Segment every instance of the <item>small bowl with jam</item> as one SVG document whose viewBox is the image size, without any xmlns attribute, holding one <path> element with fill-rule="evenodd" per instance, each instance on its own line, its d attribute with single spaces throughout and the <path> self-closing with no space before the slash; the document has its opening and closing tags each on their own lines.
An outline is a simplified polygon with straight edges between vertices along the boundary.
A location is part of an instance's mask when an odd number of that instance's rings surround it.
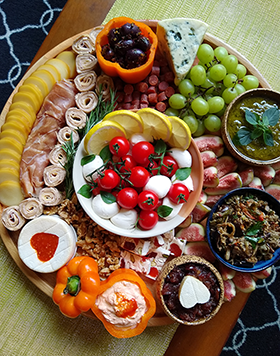
<svg viewBox="0 0 280 356">
<path fill-rule="evenodd" d="M 224 142 L 230 152 L 234 157 L 247 164 L 255 166 L 261 166 L 274 164 L 280 162 L 280 122 L 279 117 L 280 97 L 280 93 L 270 89 L 258 88 L 244 92 L 229 104 L 225 112 L 221 131 Z"/>
<path fill-rule="evenodd" d="M 168 316 L 176 322 L 186 325 L 197 325 L 205 323 L 214 317 L 219 310 L 223 302 L 224 296 L 224 286 L 222 278 L 219 272 L 210 262 L 201 257 L 190 255 L 185 255 L 173 259 L 164 266 L 157 280 L 157 296 L 164 311 Z"/>
</svg>

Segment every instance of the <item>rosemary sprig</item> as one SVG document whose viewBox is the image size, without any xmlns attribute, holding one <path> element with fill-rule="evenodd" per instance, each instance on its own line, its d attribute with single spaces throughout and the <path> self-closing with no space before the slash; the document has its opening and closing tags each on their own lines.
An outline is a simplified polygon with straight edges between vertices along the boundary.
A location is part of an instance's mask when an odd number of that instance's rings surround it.
<svg viewBox="0 0 280 356">
<path fill-rule="evenodd" d="M 74 159 L 76 152 L 77 149 L 74 143 L 72 134 L 71 132 L 70 139 L 70 140 L 65 142 L 62 146 L 62 147 L 66 154 L 66 161 L 64 165 L 63 166 L 66 172 L 65 182 L 65 186 L 66 198 L 70 200 L 74 192 L 74 189 L 72 177 Z"/>
</svg>

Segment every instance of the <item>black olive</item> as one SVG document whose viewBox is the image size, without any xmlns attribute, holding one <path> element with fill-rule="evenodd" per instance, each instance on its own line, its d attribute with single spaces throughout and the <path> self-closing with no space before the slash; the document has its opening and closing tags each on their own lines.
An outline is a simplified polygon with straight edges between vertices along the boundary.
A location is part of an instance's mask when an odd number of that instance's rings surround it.
<svg viewBox="0 0 280 356">
<path fill-rule="evenodd" d="M 133 23 L 125 23 L 120 29 L 121 35 L 124 36 L 126 37 L 124 38 L 134 38 L 141 34 L 141 31 L 139 27 Z"/>
<path fill-rule="evenodd" d="M 134 46 L 134 41 L 131 39 L 126 39 L 118 42 L 115 46 L 115 50 L 118 55 L 120 55 L 124 56 L 128 50 L 132 49 Z"/>
<path fill-rule="evenodd" d="M 128 65 L 134 65 L 135 67 L 141 65 L 146 61 L 146 57 L 145 53 L 142 50 L 135 48 L 128 50 L 126 54 L 126 61 Z"/>
<path fill-rule="evenodd" d="M 135 46 L 136 47 L 140 49 L 145 52 L 146 52 L 150 49 L 151 45 L 151 44 L 148 38 L 144 36 L 140 36 L 138 37 L 134 40 Z"/>
<path fill-rule="evenodd" d="M 120 29 L 118 28 L 113 28 L 109 31 L 108 36 L 108 40 L 110 45 L 114 48 L 115 44 L 119 42 L 121 38 Z"/>
<path fill-rule="evenodd" d="M 113 59 L 115 56 L 115 54 L 113 50 L 110 46 L 111 45 L 107 44 L 103 46 L 102 49 L 101 53 L 104 58 L 105 59 L 111 61 L 113 61 Z"/>
</svg>

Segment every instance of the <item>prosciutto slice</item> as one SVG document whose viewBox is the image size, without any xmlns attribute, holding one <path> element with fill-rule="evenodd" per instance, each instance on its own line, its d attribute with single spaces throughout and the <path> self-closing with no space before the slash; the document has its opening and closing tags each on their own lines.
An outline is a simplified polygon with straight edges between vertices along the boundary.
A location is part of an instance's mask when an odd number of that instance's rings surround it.
<svg viewBox="0 0 280 356">
<path fill-rule="evenodd" d="M 20 179 L 23 191 L 26 197 L 38 196 L 39 190 L 44 186 L 43 173 L 45 168 L 49 163 L 49 154 L 57 142 L 57 133 L 65 124 L 65 114 L 67 109 L 75 105 L 75 96 L 77 90 L 73 82 L 68 80 L 62 80 L 54 85 L 53 89 L 50 92 L 45 99 L 35 121 L 23 151 L 20 167 Z"/>
</svg>

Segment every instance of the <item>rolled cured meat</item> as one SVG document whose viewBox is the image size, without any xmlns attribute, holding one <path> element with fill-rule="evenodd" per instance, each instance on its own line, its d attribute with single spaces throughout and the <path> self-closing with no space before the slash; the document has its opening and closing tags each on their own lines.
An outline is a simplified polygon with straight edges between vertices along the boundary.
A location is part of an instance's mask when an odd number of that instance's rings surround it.
<svg viewBox="0 0 280 356">
<path fill-rule="evenodd" d="M 72 138 L 74 143 L 77 143 L 79 140 L 79 136 L 78 132 L 74 129 L 67 126 L 66 126 L 62 128 L 61 128 L 57 134 L 57 138 L 59 143 L 63 144 L 66 142 L 70 141 L 71 137 L 71 133 L 72 134 Z"/>
<path fill-rule="evenodd" d="M 89 34 L 89 36 L 91 40 L 94 45 L 96 44 L 96 38 L 100 31 L 101 32 L 103 30 L 104 26 L 100 25 L 102 26 L 97 26 L 93 28 Z"/>
<path fill-rule="evenodd" d="M 26 221 L 24 217 L 21 214 L 18 206 L 11 206 L 9 207 L 4 209 L 2 213 L 2 217 L 1 217 L 3 225 L 9 230 L 12 231 L 16 231 L 20 229 L 24 225 Z"/>
<path fill-rule="evenodd" d="M 76 60 L 76 69 L 77 73 L 81 73 L 85 71 L 89 71 L 94 70 L 98 62 L 97 58 L 92 54 L 88 53 L 85 53 L 77 55 Z"/>
<path fill-rule="evenodd" d="M 24 200 L 19 204 L 19 210 L 21 214 L 24 218 L 29 220 L 34 219 L 38 217 L 43 214 L 43 207 L 40 201 L 36 198 L 28 198 Z"/>
<path fill-rule="evenodd" d="M 83 92 L 76 94 L 75 99 L 77 107 L 87 113 L 89 113 L 96 108 L 96 107 L 98 103 L 98 98 L 95 92 L 91 91 L 86 91 L 88 92 Z"/>
<path fill-rule="evenodd" d="M 77 54 L 90 53 L 95 53 L 95 46 L 94 44 L 88 35 L 82 35 L 73 42 L 72 47 L 73 51 L 77 53 Z"/>
<path fill-rule="evenodd" d="M 52 164 L 64 166 L 67 161 L 67 158 L 65 150 L 63 149 L 61 144 L 58 144 L 54 146 L 54 147 L 51 151 L 48 158 L 49 158 L 50 163 Z"/>
<path fill-rule="evenodd" d="M 63 199 L 63 197 L 61 193 L 57 188 L 53 187 L 44 187 L 46 188 L 42 188 L 39 193 L 39 201 L 45 206 L 53 206 L 57 205 L 61 203 Z"/>
<path fill-rule="evenodd" d="M 96 91 L 98 94 L 102 94 L 103 99 L 105 100 L 109 100 L 111 95 L 110 94 L 110 89 L 114 90 L 114 83 L 112 78 L 104 74 L 101 74 L 101 75 L 97 77 L 96 86 Z"/>
<path fill-rule="evenodd" d="M 85 127 L 87 121 L 87 117 L 86 113 L 82 110 L 75 107 L 72 107 L 67 110 L 65 115 L 66 123 L 70 128 L 77 129 L 81 129 Z"/>
<path fill-rule="evenodd" d="M 51 187 L 55 187 L 59 185 L 64 181 L 66 174 L 66 172 L 64 168 L 57 165 L 50 165 L 46 167 L 44 171 L 44 181 L 46 186 Z"/>
<path fill-rule="evenodd" d="M 81 92 L 89 91 L 95 88 L 96 84 L 97 76 L 95 72 L 93 71 L 88 71 L 77 75 L 74 80 L 74 82 L 76 86 L 77 89 Z"/>
<path fill-rule="evenodd" d="M 44 169 L 49 163 L 49 154 L 57 142 L 57 133 L 59 129 L 65 126 L 65 114 L 68 108 L 75 106 L 75 94 L 78 92 L 72 80 L 62 80 L 54 85 L 53 89 L 50 92 L 45 99 L 36 119 L 23 151 L 20 167 L 20 179 L 22 188 L 26 197 L 37 196 L 40 189 L 44 186 L 43 175 Z"/>
</svg>

